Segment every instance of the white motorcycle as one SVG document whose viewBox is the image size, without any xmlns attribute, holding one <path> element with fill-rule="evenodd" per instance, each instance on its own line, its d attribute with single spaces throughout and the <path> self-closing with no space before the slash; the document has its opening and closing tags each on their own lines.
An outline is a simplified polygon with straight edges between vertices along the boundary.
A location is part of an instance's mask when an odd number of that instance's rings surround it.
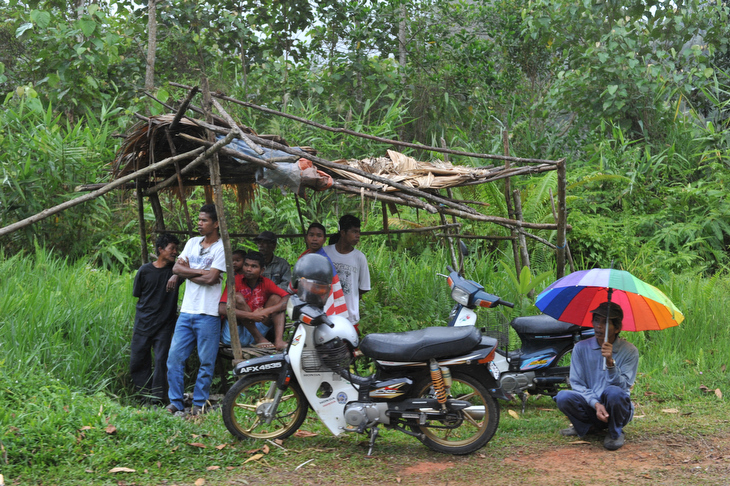
<svg viewBox="0 0 730 486">
<path fill-rule="evenodd" d="M 359 343 L 357 332 L 348 320 L 337 316 L 327 316 L 322 309 L 329 292 L 332 273 L 328 259 L 318 255 L 304 255 L 294 267 L 292 287 L 298 294 L 290 298 L 288 312 L 296 327 L 285 353 L 248 360 L 238 364 L 233 371 L 238 380 L 225 396 L 222 405 L 224 423 L 230 432 L 238 438 L 271 439 L 289 437 L 301 426 L 310 406 L 334 436 L 349 432 L 369 434 L 371 455 L 380 425 L 412 435 L 435 451 L 454 454 L 469 454 L 483 447 L 494 436 L 499 420 L 499 406 L 495 398 L 506 398 L 489 370 L 489 363 L 494 359 L 497 340 L 483 335 L 474 327 L 435 327 L 406 332 L 368 335 Z M 359 376 L 352 370 L 356 353 L 373 359 L 376 372 L 369 376 Z"/>
</svg>

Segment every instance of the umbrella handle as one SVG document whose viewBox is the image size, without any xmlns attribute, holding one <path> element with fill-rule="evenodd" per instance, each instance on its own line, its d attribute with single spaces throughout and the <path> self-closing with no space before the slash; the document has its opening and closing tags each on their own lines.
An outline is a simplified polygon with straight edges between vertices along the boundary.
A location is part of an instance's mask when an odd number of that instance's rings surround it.
<svg viewBox="0 0 730 486">
<path fill-rule="evenodd" d="M 608 334 L 609 322 L 610 322 L 609 318 L 611 306 L 610 306 L 613 289 L 609 287 L 607 290 L 607 299 L 608 305 L 607 307 L 605 329 L 604 342 L 608 342 Z M 607 370 L 607 360 L 605 356 L 603 358 L 603 371 Z M 610 267 L 613 268 L 613 260 Z"/>
</svg>

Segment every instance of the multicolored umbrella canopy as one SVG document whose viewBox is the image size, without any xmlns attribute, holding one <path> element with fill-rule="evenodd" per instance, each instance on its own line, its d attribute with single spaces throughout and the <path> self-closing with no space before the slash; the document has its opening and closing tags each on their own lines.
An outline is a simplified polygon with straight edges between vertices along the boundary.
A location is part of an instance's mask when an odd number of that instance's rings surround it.
<svg viewBox="0 0 730 486">
<path fill-rule="evenodd" d="M 611 301 L 621 305 L 624 315 L 622 330 L 633 331 L 659 330 L 678 325 L 684 320 L 684 316 L 664 293 L 655 287 L 642 281 L 628 272 L 614 269 L 592 269 L 572 273 L 558 280 L 545 289 L 537 298 L 535 305 L 544 313 L 562 321 L 592 328 L 592 314 L 589 312 L 608 299 L 608 288 L 612 289 Z"/>
</svg>

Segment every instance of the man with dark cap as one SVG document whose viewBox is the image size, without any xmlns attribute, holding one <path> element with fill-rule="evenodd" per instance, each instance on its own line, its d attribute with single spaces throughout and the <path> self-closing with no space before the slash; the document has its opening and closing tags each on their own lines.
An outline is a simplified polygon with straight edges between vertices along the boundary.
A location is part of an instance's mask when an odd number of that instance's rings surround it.
<svg viewBox="0 0 730 486">
<path fill-rule="evenodd" d="M 604 429 L 608 430 L 604 442 L 604 447 L 609 450 L 616 450 L 623 446 L 625 441 L 623 427 L 629 423 L 633 416 L 634 410 L 629 396 L 636 377 L 639 357 L 637 348 L 618 336 L 622 328 L 623 312 L 621 306 L 615 303 L 604 302 L 592 311 L 595 337 L 576 344 L 572 353 L 569 379 L 572 390 L 562 390 L 555 397 L 558 409 L 570 419 L 572 426 L 559 432 L 565 436 L 583 436 Z M 605 339 L 608 320 L 608 339 Z"/>
<path fill-rule="evenodd" d="M 264 257 L 264 269 L 261 275 L 271 280 L 280 288 L 287 291 L 291 278 L 291 267 L 287 260 L 274 255 L 277 243 L 277 237 L 272 231 L 263 231 L 253 239 L 258 248 L 258 250 Z"/>
</svg>

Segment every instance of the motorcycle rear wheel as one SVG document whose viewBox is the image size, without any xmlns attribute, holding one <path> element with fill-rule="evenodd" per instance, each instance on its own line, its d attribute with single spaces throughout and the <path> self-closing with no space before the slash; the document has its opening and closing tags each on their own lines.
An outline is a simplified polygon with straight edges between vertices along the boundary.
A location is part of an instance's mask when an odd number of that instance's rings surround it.
<svg viewBox="0 0 730 486">
<path fill-rule="evenodd" d="M 259 439 L 282 439 L 290 436 L 301 426 L 307 416 L 308 404 L 299 386 L 292 381 L 284 392 L 277 409 L 276 414 L 271 423 L 267 424 L 263 416 L 263 412 L 273 401 L 276 390 L 277 374 L 256 374 L 241 379 L 234 384 L 225 396 L 222 402 L 223 421 L 227 429 L 236 437 L 240 439 L 250 438 Z"/>
<path fill-rule="evenodd" d="M 498 403 L 488 392 L 485 386 L 478 380 L 470 375 L 452 371 L 452 385 L 450 391 L 450 398 L 471 402 L 472 406 L 460 412 L 463 420 L 459 426 L 451 429 L 434 427 L 448 425 L 442 422 L 428 423 L 424 426 L 411 426 L 412 431 L 423 434 L 422 442 L 434 451 L 458 455 L 469 454 L 483 447 L 493 436 L 498 426 L 500 411 Z M 434 398 L 431 380 L 426 378 L 415 387 L 417 397 L 426 398 Z"/>
</svg>

